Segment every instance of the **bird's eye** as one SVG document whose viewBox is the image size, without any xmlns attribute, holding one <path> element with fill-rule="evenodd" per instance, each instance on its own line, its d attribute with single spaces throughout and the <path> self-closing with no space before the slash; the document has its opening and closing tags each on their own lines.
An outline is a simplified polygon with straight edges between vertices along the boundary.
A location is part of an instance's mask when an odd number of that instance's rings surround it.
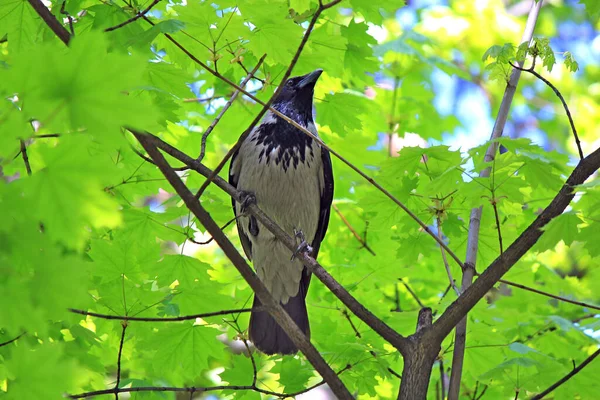
<svg viewBox="0 0 600 400">
<path fill-rule="evenodd" d="M 289 88 L 290 87 L 293 86 L 293 82 L 292 80 L 288 80 L 286 84 Z"/>
</svg>

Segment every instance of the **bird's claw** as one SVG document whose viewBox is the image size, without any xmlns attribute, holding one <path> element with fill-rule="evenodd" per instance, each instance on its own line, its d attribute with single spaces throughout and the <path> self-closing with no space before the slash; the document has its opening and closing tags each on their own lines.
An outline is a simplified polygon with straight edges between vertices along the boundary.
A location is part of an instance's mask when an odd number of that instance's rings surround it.
<svg viewBox="0 0 600 400">
<path fill-rule="evenodd" d="M 298 246 L 292 255 L 291 260 L 292 262 L 300 253 L 305 252 L 311 252 L 312 248 L 309 244 L 305 239 L 305 237 L 302 231 L 294 229 L 294 236 L 295 238 L 300 240 L 300 242 Z"/>
<path fill-rule="evenodd" d="M 240 209 L 242 214 L 245 213 L 246 209 L 252 204 L 256 204 L 256 197 L 254 193 L 250 191 L 241 190 L 240 193 L 241 205 Z"/>
</svg>

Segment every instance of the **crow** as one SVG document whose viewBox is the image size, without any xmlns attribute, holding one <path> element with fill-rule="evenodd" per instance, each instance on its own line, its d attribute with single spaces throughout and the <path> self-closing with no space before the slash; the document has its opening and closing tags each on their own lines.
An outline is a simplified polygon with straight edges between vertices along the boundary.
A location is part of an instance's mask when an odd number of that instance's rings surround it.
<svg viewBox="0 0 600 400">
<path fill-rule="evenodd" d="M 229 182 L 239 190 L 253 197 L 259 207 L 285 231 L 297 237 L 302 237 L 302 242 L 311 246 L 310 255 L 316 259 L 328 226 L 334 187 L 332 167 L 329 152 L 303 132 L 269 110 L 260 124 L 251 131 L 232 158 L 229 173 Z M 252 261 L 258 276 L 302 331 L 309 337 L 310 329 L 306 305 L 306 296 L 312 275 L 300 260 L 293 258 L 290 250 L 252 216 L 243 214 L 243 205 L 232 201 L 240 239 L 246 255 Z M 314 87 L 323 70 L 319 69 L 303 76 L 293 77 L 288 80 L 272 104 L 274 108 L 317 136 L 317 132 L 313 118 L 313 103 Z M 251 312 L 249 327 L 249 337 L 257 349 L 266 354 L 294 354 L 298 350 L 283 330 L 266 311 Z M 255 296 L 252 308 L 261 306 L 260 300 Z"/>
</svg>

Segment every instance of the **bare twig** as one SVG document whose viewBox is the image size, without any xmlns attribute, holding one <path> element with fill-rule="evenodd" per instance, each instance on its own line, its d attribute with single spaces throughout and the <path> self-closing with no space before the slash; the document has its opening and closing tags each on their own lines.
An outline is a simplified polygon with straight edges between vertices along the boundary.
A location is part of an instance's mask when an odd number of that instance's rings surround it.
<svg viewBox="0 0 600 400">
<path fill-rule="evenodd" d="M 277 111 L 270 107 L 272 103 L 283 89 L 285 83 L 290 76 L 292 71 L 296 64 L 306 44 L 319 17 L 324 10 L 338 4 L 342 0 L 335 0 L 325 5 L 321 4 L 313 16 L 293 57 L 284 75 L 278 88 L 266 103 L 259 102 L 264 106 L 251 123 L 247 130 L 241 135 L 235 145 L 232 147 L 206 180 L 201 186 L 196 194 L 196 199 L 200 198 L 205 189 L 209 186 L 212 181 L 219 173 L 228 161 L 239 148 L 246 138 L 262 118 L 265 113 L 270 109 L 274 112 Z M 296 126 L 301 126 L 291 119 L 286 117 L 287 122 L 292 121 Z M 245 92 L 242 88 L 235 87 L 240 91 Z M 309 132 L 306 128 L 302 127 L 304 131 Z M 276 114 L 283 116 L 284 115 L 278 112 Z"/>
<path fill-rule="evenodd" d="M 514 287 L 524 290 L 528 291 L 564 302 L 596 310 L 600 310 L 600 307 L 592 304 L 578 301 L 569 299 L 565 297 L 556 295 L 546 292 L 527 286 L 511 281 L 503 279 L 499 279 L 498 282 Z"/>
<path fill-rule="evenodd" d="M 23 332 L 16 337 L 5 342 L 0 343 L 0 347 L 2 347 L 14 342 L 20 338 L 24 335 L 25 335 L 25 332 Z"/>
<path fill-rule="evenodd" d="M 499 244 L 500 254 L 504 253 L 503 246 L 503 241 L 500 224 L 498 211 L 497 208 L 497 203 L 495 197 L 491 202 L 492 208 L 493 208 L 497 231 Z M 494 196 L 494 190 L 491 195 Z"/>
<path fill-rule="evenodd" d="M 486 152 L 484 160 L 489 163 L 494 160 L 499 143 L 493 139 L 501 137 L 505 126 L 520 76 L 520 72 L 517 68 L 513 70 L 504 93 L 490 139 L 491 142 Z M 476 269 L 477 255 L 478 249 L 482 207 L 472 209 L 470 216 L 467 244 L 467 252 L 463 269 L 461 288 L 463 293 L 471 286 Z M 455 334 L 455 341 L 448 394 L 448 400 L 458 400 L 463 367 L 466 338 L 467 318 L 465 313 L 457 323 Z M 539 13 L 544 0 L 532 1 L 528 18 L 521 42 L 531 42 Z M 491 169 L 487 168 L 480 172 L 479 177 L 488 177 Z"/>
<path fill-rule="evenodd" d="M 31 167 L 29 161 L 26 145 L 25 141 L 22 139 L 20 139 L 20 153 L 22 156 L 25 165 L 26 171 L 28 176 L 31 176 L 32 172 Z"/>
<path fill-rule="evenodd" d="M 73 18 L 70 14 L 70 13 L 65 10 L 67 0 L 63 0 L 61 7 L 60 12 L 67 17 L 69 24 L 70 32 L 73 37 L 75 35 L 73 23 Z"/>
<path fill-rule="evenodd" d="M 120 340 L 119 351 L 118 350 L 117 371 L 117 375 L 116 380 L 115 389 L 119 389 L 119 386 L 121 378 L 121 367 L 122 353 L 125 335 L 127 327 L 127 321 L 122 321 L 121 326 L 122 324 L 122 332 Z M 119 395 L 118 397 L 119 392 L 115 392 L 115 399 L 118 400 Z"/>
<path fill-rule="evenodd" d="M 402 278 L 398 278 L 398 279 L 403 285 L 415 300 L 418 304 L 421 309 L 426 308 L 426 306 L 422 303 L 420 299 L 417 295 L 412 289 Z"/>
<path fill-rule="evenodd" d="M 223 386 L 201 387 L 137 387 L 114 389 L 107 389 L 83 393 L 67 396 L 71 399 L 76 399 L 87 398 L 102 395 L 117 393 L 153 392 L 168 392 L 199 393 L 223 390 L 243 391 L 241 390 L 253 391 L 278 398 L 282 399 L 295 397 L 310 391 L 327 383 L 325 379 L 311 386 L 293 393 L 279 393 L 259 388 L 255 385 L 235 385 Z M 349 364 L 337 372 L 337 376 L 353 367 Z"/>
<path fill-rule="evenodd" d="M 532 397 L 531 400 L 540 400 L 560 386 L 566 382 L 578 373 L 590 363 L 600 354 L 600 349 L 599 349 L 591 355 L 584 361 L 580 365 L 575 368 L 562 378 L 556 382 L 548 388 L 539 394 Z"/>
<path fill-rule="evenodd" d="M 254 308 L 255 309 L 250 308 L 238 309 L 222 310 L 214 312 L 175 317 L 138 317 L 124 316 L 104 314 L 69 308 L 68 311 L 77 314 L 89 316 L 110 320 L 134 321 L 151 322 L 170 322 L 177 321 L 194 320 L 198 318 L 205 318 L 224 315 L 232 314 L 245 313 L 253 311 L 264 311 L 264 307 Z"/>
<path fill-rule="evenodd" d="M 441 357 L 439 360 L 440 384 L 441 388 L 441 398 L 442 400 L 446 398 L 445 387 L 445 375 L 443 359 Z"/>
<path fill-rule="evenodd" d="M 71 37 L 71 35 L 67 29 L 62 25 L 50 11 L 42 2 L 41 0 L 27 0 L 42 19 L 48 26 L 65 45 L 68 45 Z"/>
<path fill-rule="evenodd" d="M 522 66 L 516 65 L 509 62 L 512 67 L 518 70 L 527 72 L 533 75 L 537 78 L 543 82 L 552 89 L 561 102 L 569 121 L 570 125 L 576 144 L 580 158 L 580 159 L 584 159 L 584 155 L 581 146 L 580 140 L 571 114 L 567 104 L 564 98 L 560 92 L 550 81 L 545 78 L 540 74 L 533 69 L 534 66 L 528 69 L 522 68 Z"/>
<path fill-rule="evenodd" d="M 341 311 L 343 315 L 349 323 L 354 332 L 356 337 L 359 338 L 361 338 L 362 337 L 360 333 L 357 329 L 352 320 L 347 310 L 346 309 L 342 309 Z"/>
<path fill-rule="evenodd" d="M 456 285 L 453 277 L 451 271 L 446 255 L 445 251 L 441 246 L 440 249 L 443 263 L 448 277 L 449 283 L 454 290 L 458 297 L 460 295 L 460 291 Z M 438 237 L 443 241 L 443 235 L 441 218 L 437 215 L 437 225 Z"/>
<path fill-rule="evenodd" d="M 239 90 L 236 90 L 217 116 L 206 130 L 203 135 L 201 141 L 201 150 L 198 159 L 200 163 L 203 159 L 205 154 L 207 138 L 214 129 L 227 110 L 228 110 L 238 96 L 240 92 Z M 244 88 L 248 82 L 252 79 L 262 64 L 267 54 L 264 54 L 257 63 L 253 70 L 248 74 L 240 84 L 240 88 Z"/>
<path fill-rule="evenodd" d="M 145 16 L 152 8 L 158 4 L 161 0 L 153 0 L 151 4 L 145 9 L 139 13 L 127 20 L 121 23 L 111 27 L 105 29 L 104 32 L 108 32 L 116 30 L 129 24 Z"/>
<path fill-rule="evenodd" d="M 369 251 L 373 256 L 376 256 L 375 252 L 370 248 L 366 242 L 355 230 L 339 209 L 334 203 L 332 207 L 337 214 L 338 214 L 340 218 L 347 227 L 351 232 L 356 239 L 361 243 L 362 247 Z"/>
<path fill-rule="evenodd" d="M 282 328 L 291 340 L 302 352 L 313 366 L 327 382 L 334 393 L 341 399 L 352 399 L 352 395 L 339 378 L 279 303 L 275 300 L 266 287 L 250 267 L 235 247 L 222 231 L 209 214 L 195 198 L 176 173 L 172 170 L 164 157 L 151 141 L 151 136 L 135 132 L 135 136 L 189 209 L 213 237 L 223 251 L 253 290 L 269 313 Z"/>
</svg>

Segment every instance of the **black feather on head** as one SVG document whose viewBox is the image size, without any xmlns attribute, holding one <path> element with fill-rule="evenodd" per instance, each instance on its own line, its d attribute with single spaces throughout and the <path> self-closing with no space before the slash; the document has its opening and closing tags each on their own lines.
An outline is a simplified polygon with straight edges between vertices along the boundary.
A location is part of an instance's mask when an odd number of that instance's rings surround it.
<svg viewBox="0 0 600 400">
<path fill-rule="evenodd" d="M 273 103 L 274 108 L 284 114 L 292 118 L 297 122 L 306 126 L 307 122 L 312 122 L 312 114 L 314 87 L 323 70 L 318 69 L 310 73 L 302 76 L 293 77 L 288 79 L 280 93 Z"/>
</svg>

